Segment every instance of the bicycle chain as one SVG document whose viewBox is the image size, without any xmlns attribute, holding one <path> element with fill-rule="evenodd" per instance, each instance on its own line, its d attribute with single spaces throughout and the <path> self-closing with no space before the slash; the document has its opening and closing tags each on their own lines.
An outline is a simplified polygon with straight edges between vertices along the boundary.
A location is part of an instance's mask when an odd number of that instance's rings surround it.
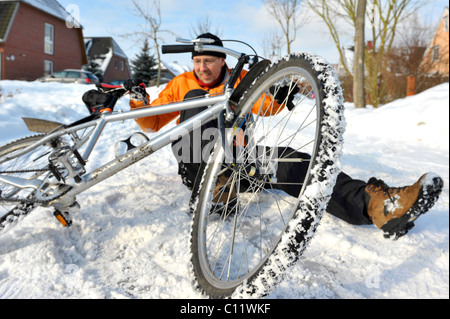
<svg viewBox="0 0 450 319">
<path fill-rule="evenodd" d="M 34 196 L 31 198 L 5 198 L 1 197 L 1 189 L 0 192 L 0 202 L 20 203 L 21 204 L 39 204 L 43 205 L 49 203 L 49 201 L 45 201 L 36 199 Z M 37 169 L 35 170 L 28 170 L 8 171 L 0 171 L 0 174 L 17 174 L 36 173 L 41 173 L 46 172 L 49 170 L 47 169 Z"/>
<path fill-rule="evenodd" d="M 0 232 L 9 224 L 13 224 L 17 222 L 19 217 L 27 215 L 38 206 L 45 206 L 51 202 L 61 197 L 67 193 L 72 187 L 69 187 L 56 197 L 49 200 L 38 200 L 35 196 L 34 192 L 30 193 L 27 198 L 5 198 L 1 197 L 1 189 L 0 192 L 0 203 L 5 202 L 11 204 L 17 203 L 14 208 L 10 209 L 8 213 L 3 216 L 0 216 Z M 7 173 L 11 174 L 18 173 L 48 172 L 48 169 L 42 169 L 38 170 L 28 170 L 4 172 L 0 172 L 4 174 Z"/>
<path fill-rule="evenodd" d="M 34 197 L 30 199 L 28 198 L 24 199 L 18 198 L 4 198 L 0 197 L 0 202 L 16 203 L 25 204 L 39 204 L 43 205 L 49 203 L 49 201 L 38 200 Z"/>
<path fill-rule="evenodd" d="M 11 171 L 0 171 L 0 174 L 22 174 L 26 173 L 41 172 L 46 172 L 50 170 L 46 169 L 41 169 L 39 170 L 27 170 Z"/>
</svg>

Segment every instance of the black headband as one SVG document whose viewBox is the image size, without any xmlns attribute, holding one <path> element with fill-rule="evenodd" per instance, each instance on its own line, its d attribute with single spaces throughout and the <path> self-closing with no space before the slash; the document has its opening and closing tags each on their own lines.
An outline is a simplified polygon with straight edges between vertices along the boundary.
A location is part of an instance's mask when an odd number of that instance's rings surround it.
<svg viewBox="0 0 450 319">
<path fill-rule="evenodd" d="M 206 39 L 210 39 L 214 40 L 214 42 L 209 44 L 210 45 L 214 45 L 223 47 L 223 44 L 220 38 L 210 33 L 206 33 L 197 37 L 197 39 L 205 38 Z M 192 54 L 192 58 L 193 58 L 197 56 L 204 56 L 202 55 L 214 56 L 224 58 L 226 58 L 226 54 L 220 52 L 208 51 L 204 51 L 200 52 L 193 52 Z"/>
</svg>

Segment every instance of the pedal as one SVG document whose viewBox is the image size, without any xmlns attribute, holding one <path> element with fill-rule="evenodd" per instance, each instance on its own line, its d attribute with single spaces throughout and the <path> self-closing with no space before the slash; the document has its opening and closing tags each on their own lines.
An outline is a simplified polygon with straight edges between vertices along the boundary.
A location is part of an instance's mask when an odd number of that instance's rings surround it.
<svg viewBox="0 0 450 319">
<path fill-rule="evenodd" d="M 54 215 L 59 222 L 60 222 L 63 227 L 69 227 L 72 225 L 72 221 L 69 215 L 69 213 L 64 213 L 56 210 L 54 213 Z"/>
</svg>

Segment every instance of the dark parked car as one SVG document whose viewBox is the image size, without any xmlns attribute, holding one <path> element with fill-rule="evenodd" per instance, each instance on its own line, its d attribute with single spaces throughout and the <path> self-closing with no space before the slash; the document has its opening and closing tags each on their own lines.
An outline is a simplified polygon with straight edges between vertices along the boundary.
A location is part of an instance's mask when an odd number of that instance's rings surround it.
<svg viewBox="0 0 450 319">
<path fill-rule="evenodd" d="M 61 71 L 36 79 L 39 81 L 44 82 L 54 82 L 73 83 L 92 84 L 96 84 L 100 82 L 97 76 L 90 72 L 83 70 L 76 70 L 69 69 Z"/>
</svg>

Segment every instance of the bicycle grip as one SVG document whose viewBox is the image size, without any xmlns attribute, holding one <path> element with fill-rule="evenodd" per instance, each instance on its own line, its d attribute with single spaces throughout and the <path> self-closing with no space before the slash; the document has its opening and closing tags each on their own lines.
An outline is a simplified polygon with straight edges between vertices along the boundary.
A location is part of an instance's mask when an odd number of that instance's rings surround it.
<svg viewBox="0 0 450 319">
<path fill-rule="evenodd" d="M 162 45 L 161 49 L 162 53 L 162 54 L 181 53 L 191 53 L 195 51 L 195 46 L 193 45 Z"/>
</svg>

